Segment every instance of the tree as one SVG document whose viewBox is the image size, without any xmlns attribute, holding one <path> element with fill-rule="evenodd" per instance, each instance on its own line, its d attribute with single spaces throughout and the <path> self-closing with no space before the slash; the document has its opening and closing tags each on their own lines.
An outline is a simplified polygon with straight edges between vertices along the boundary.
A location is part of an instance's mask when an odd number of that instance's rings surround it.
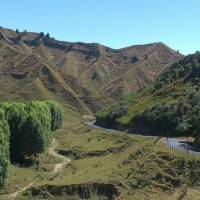
<svg viewBox="0 0 200 200">
<path fill-rule="evenodd" d="M 16 34 L 20 33 L 19 32 L 18 28 L 17 30 L 16 28 Z"/>
<path fill-rule="evenodd" d="M 20 140 L 21 128 L 27 116 L 27 114 L 25 110 L 26 104 L 22 103 L 9 103 L 11 104 L 6 103 L 2 105 L 5 111 L 7 120 L 9 125 L 10 131 L 10 157 L 12 162 L 19 161 L 21 158 L 21 149 Z"/>
<path fill-rule="evenodd" d="M 53 131 L 61 127 L 62 125 L 63 115 L 63 111 L 62 106 L 55 102 L 51 101 L 46 101 L 46 103 L 48 107 L 51 114 L 51 130 Z"/>
<path fill-rule="evenodd" d="M 10 136 L 8 140 L 10 140 L 10 157 L 12 162 L 19 162 L 19 163 L 23 162 L 25 157 L 35 155 L 43 151 L 47 146 L 49 142 L 50 135 L 50 131 L 59 128 L 62 124 L 62 107 L 58 103 L 51 101 L 32 101 L 34 102 L 22 103 L 0 103 L 0 110 L 4 110 L 5 113 L 6 123 L 8 123 L 10 132 Z M 1 137 L 1 125 L 0 127 L 0 139 Z M 2 121 L 0 117 L 0 126 Z"/>
<path fill-rule="evenodd" d="M 1 108 L 0 110 L 0 185 L 1 187 L 4 183 L 5 179 L 7 175 L 7 169 L 9 162 L 9 138 L 10 134 L 8 124 L 6 120 L 5 119 L 5 115 L 3 110 Z"/>
<path fill-rule="evenodd" d="M 32 102 L 30 103 L 15 103 L 7 104 L 3 106 L 6 111 L 6 114 L 11 133 L 10 140 L 10 157 L 12 162 L 22 162 L 25 156 L 29 156 L 34 155 L 43 151 L 47 145 L 49 140 L 49 134 L 51 127 L 51 116 L 49 110 L 47 106 L 44 102 Z"/>
<path fill-rule="evenodd" d="M 46 39 L 49 39 L 50 38 L 50 34 L 48 32 L 46 35 Z"/>
<path fill-rule="evenodd" d="M 40 32 L 39 34 L 39 38 L 44 38 L 45 36 L 43 32 Z"/>
</svg>

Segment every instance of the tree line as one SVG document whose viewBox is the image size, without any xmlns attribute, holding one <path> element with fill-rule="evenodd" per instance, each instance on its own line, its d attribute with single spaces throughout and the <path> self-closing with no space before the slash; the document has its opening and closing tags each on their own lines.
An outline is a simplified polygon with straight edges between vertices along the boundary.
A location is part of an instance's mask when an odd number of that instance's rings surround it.
<svg viewBox="0 0 200 200">
<path fill-rule="evenodd" d="M 47 146 L 49 142 L 50 136 L 50 132 L 60 128 L 62 124 L 63 112 L 62 106 L 57 103 L 53 101 L 33 101 L 24 103 L 20 102 L 4 102 L 0 103 L 0 186 L 3 184 L 7 174 L 7 169 L 9 162 L 21 162 L 27 157 L 34 156 L 43 151 Z"/>
</svg>

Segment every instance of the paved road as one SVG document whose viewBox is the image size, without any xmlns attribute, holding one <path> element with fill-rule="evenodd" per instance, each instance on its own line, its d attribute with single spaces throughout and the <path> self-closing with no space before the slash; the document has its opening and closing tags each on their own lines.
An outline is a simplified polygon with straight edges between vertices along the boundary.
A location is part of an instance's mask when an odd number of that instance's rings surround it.
<svg viewBox="0 0 200 200">
<path fill-rule="evenodd" d="M 167 146 L 172 147 L 178 149 L 176 150 L 185 151 L 187 153 L 196 154 L 200 155 L 200 148 L 196 148 L 190 145 L 191 144 L 187 142 L 182 139 L 176 138 L 168 138 L 162 137 L 163 141 Z M 117 130 L 111 129 L 109 129 L 95 125 L 95 121 L 92 121 L 88 122 L 84 122 L 86 125 L 92 128 L 98 129 L 109 132 L 114 133 L 122 133 L 122 132 Z M 158 136 L 149 136 L 138 134 L 134 134 L 134 135 L 146 137 L 151 138 L 158 138 Z M 131 135 L 133 135 L 132 133 Z"/>
<path fill-rule="evenodd" d="M 163 140 L 166 145 L 173 147 L 180 150 L 185 151 L 192 154 L 196 154 L 200 155 L 200 148 L 195 147 L 190 145 L 190 143 L 180 139 L 176 138 L 164 138 Z"/>
</svg>

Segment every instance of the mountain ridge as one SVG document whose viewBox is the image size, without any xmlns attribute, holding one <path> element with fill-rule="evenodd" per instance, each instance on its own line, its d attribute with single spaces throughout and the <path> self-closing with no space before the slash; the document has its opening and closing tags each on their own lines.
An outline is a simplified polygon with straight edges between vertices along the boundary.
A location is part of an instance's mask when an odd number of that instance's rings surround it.
<svg viewBox="0 0 200 200">
<path fill-rule="evenodd" d="M 120 100 L 126 94 L 130 92 L 135 91 L 149 83 L 154 81 L 160 72 L 170 64 L 180 59 L 184 56 L 171 49 L 162 43 L 155 43 L 144 45 L 136 45 L 125 48 L 117 49 L 113 49 L 97 43 L 88 43 L 78 42 L 74 43 L 55 40 L 48 35 L 43 33 L 23 32 L 13 31 L 9 29 L 5 29 L 0 27 L 0 69 L 1 77 L 0 82 L 3 86 L 1 92 L 2 95 L 1 100 L 5 100 L 9 96 L 10 100 L 25 99 L 42 99 L 51 98 L 60 101 L 65 104 L 70 105 L 82 113 L 87 113 L 94 112 L 103 108 L 113 102 Z M 16 88 L 21 95 L 15 92 Z M 27 89 L 23 87 L 28 83 Z M 46 95 L 42 95 L 42 89 Z M 34 95 L 31 91 L 35 91 Z"/>
</svg>

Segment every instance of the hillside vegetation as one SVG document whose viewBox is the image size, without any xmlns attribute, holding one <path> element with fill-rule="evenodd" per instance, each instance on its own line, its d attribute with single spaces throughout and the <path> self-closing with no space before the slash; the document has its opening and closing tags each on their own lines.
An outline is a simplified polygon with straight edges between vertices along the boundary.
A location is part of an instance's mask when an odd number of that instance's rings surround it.
<svg viewBox="0 0 200 200">
<path fill-rule="evenodd" d="M 97 124 L 107 127 L 125 130 L 131 132 L 147 134 L 153 134 L 165 136 L 191 136 L 196 137 L 196 141 L 199 142 L 199 130 L 200 108 L 199 104 L 200 100 L 200 54 L 198 51 L 196 54 L 190 55 L 169 67 L 158 76 L 155 83 L 150 86 L 144 88 L 138 92 L 128 96 L 119 104 L 103 111 L 97 117 Z"/>
<path fill-rule="evenodd" d="M 22 165 L 26 165 L 28 160 L 32 161 L 32 156 L 35 156 L 45 150 L 49 142 L 50 136 L 50 132 L 61 127 L 62 123 L 62 107 L 58 104 L 54 102 L 50 101 L 39 102 L 38 100 L 34 102 L 20 103 L 10 103 L 6 102 L 0 104 L 0 119 L 1 117 L 0 126 L 0 165 L 1 169 L 0 174 L 0 185 L 2 186 L 5 180 L 7 173 L 7 168 L 10 161 L 13 163 L 18 163 Z"/>
<path fill-rule="evenodd" d="M 48 149 L 37 155 L 37 164 L 25 167 L 19 167 L 11 164 L 8 169 L 9 173 L 5 186 L 0 192 L 3 194 L 9 194 L 19 189 L 28 185 L 33 181 L 35 182 L 28 190 L 17 196 L 17 200 L 31 200 L 35 199 L 40 200 L 51 200 L 55 199 L 60 200 L 72 200 L 95 199 L 105 200 L 120 199 L 125 200 L 166 199 L 166 200 L 189 199 L 194 200 L 199 198 L 200 164 L 199 157 L 171 150 L 165 147 L 162 143 L 157 140 L 132 135 L 111 133 L 100 130 L 96 130 L 86 126 L 80 122 L 81 117 L 68 109 L 64 112 L 63 126 L 51 134 L 55 138 L 58 144 L 56 151 L 60 154 L 71 160 L 71 163 L 67 166 L 59 173 L 52 173 L 55 165 L 61 161 L 49 154 Z"/>
<path fill-rule="evenodd" d="M 116 50 L 104 46 L 99 44 L 74 43 L 58 41 L 50 37 L 49 34 L 13 31 L 5 28 L 0 28 L 0 82 L 1 86 L 0 97 L 1 100 L 43 100 L 50 99 L 58 101 L 66 105 L 70 105 L 79 112 L 88 113 L 99 110 L 119 100 L 126 94 L 137 90 L 147 84 L 154 81 L 161 71 L 171 64 L 181 59 L 183 56 L 165 45 L 161 43 L 156 43 L 144 45 L 138 45 Z"/>
</svg>

